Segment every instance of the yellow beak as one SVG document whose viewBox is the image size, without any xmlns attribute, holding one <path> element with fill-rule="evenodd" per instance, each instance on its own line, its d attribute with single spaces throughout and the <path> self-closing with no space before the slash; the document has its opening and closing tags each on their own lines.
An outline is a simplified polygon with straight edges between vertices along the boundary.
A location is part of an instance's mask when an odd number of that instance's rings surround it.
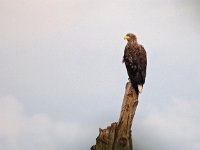
<svg viewBox="0 0 200 150">
<path fill-rule="evenodd" d="M 124 40 L 129 40 L 130 38 L 130 37 L 126 35 L 125 37 L 124 35 Z"/>
</svg>

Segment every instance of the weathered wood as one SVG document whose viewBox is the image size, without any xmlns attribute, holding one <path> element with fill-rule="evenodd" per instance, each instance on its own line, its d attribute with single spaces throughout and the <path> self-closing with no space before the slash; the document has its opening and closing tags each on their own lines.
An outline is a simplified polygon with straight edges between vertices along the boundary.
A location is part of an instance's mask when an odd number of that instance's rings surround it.
<svg viewBox="0 0 200 150">
<path fill-rule="evenodd" d="M 96 150 L 113 150 L 114 141 L 116 128 L 117 127 L 117 123 L 112 123 L 110 127 L 109 125 L 106 129 L 101 129 L 100 127 L 99 131 L 99 135 L 96 140 Z"/>
<path fill-rule="evenodd" d="M 138 104 L 138 96 L 133 88 L 131 83 L 129 81 L 126 85 L 126 88 L 124 97 L 121 109 L 121 112 L 117 128 L 116 133 L 115 141 L 114 150 L 132 150 L 132 145 L 131 130 L 133 118 L 135 114 L 136 109 Z"/>
<path fill-rule="evenodd" d="M 138 96 L 133 88 L 131 83 L 129 81 L 126 85 L 126 87 L 123 101 L 122 105 L 121 110 L 119 121 L 118 123 L 113 123 L 105 129 L 99 129 L 99 135 L 96 139 L 96 145 L 92 145 L 91 150 L 131 150 L 133 149 L 132 145 L 132 141 L 131 130 L 133 118 L 137 107 L 138 101 Z"/>
</svg>

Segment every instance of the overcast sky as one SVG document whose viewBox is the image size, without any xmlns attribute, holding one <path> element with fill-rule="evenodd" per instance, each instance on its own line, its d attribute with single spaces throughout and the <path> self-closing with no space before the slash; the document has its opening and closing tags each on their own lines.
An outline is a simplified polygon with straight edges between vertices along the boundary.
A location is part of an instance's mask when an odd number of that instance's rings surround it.
<svg viewBox="0 0 200 150">
<path fill-rule="evenodd" d="M 200 84 L 200 2 L 196 0 L 118 0 L 114 1 L 108 0 L 96 1 L 92 0 L 0 0 L 0 131 L 0 150 L 87 150 L 93 145 L 98 134 L 99 127 L 104 128 L 118 120 L 126 82 L 128 78 L 125 67 L 121 62 L 126 41 L 122 39 L 127 32 L 132 32 L 137 35 L 139 43 L 143 44 L 148 54 L 148 65 L 146 82 L 140 99 L 133 125 L 133 142 L 135 150 L 200 150 L 200 98 L 199 94 Z"/>
</svg>

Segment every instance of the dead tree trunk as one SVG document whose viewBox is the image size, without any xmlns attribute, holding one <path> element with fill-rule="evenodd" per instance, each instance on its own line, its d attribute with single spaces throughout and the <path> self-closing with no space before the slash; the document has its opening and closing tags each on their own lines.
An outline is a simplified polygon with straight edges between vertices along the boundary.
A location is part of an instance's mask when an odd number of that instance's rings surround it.
<svg viewBox="0 0 200 150">
<path fill-rule="evenodd" d="M 105 129 L 99 129 L 99 134 L 97 138 L 96 139 L 96 145 L 91 146 L 91 150 L 133 150 L 132 142 L 131 129 L 133 118 L 137 107 L 138 101 L 138 96 L 133 88 L 131 83 L 129 81 L 126 85 L 126 87 L 123 101 L 122 105 L 121 110 L 119 121 L 118 123 L 113 123 Z"/>
</svg>

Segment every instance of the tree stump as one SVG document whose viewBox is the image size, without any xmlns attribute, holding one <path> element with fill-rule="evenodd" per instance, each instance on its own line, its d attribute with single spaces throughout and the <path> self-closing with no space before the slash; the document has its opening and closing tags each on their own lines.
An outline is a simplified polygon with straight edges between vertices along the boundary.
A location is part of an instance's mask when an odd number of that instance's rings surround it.
<svg viewBox="0 0 200 150">
<path fill-rule="evenodd" d="M 138 102 L 138 96 L 133 88 L 131 83 L 129 81 L 126 85 L 126 87 L 120 115 L 118 123 L 116 122 L 112 123 L 111 125 L 104 129 L 99 128 L 99 134 L 97 138 L 96 139 L 96 145 L 91 146 L 91 150 L 133 150 L 132 141 L 131 129 L 132 125 L 133 117 L 134 117 Z"/>
</svg>

